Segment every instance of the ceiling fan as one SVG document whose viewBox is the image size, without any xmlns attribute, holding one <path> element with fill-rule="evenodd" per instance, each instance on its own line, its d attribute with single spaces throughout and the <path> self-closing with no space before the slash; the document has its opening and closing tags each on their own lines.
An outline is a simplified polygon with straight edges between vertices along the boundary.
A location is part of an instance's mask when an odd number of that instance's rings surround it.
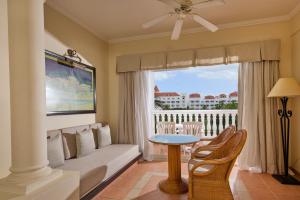
<svg viewBox="0 0 300 200">
<path fill-rule="evenodd" d="M 192 12 L 195 9 L 207 7 L 220 5 L 224 5 L 225 4 L 224 0 L 157 0 L 159 1 L 166 4 L 174 9 L 174 11 L 164 15 L 160 16 L 149 21 L 143 24 L 142 27 L 146 29 L 151 27 L 161 22 L 167 18 L 167 17 L 174 16 L 177 18 L 171 37 L 171 40 L 177 40 L 180 36 L 183 24 L 183 20 L 187 17 L 191 17 L 192 19 L 206 28 L 211 31 L 214 32 L 218 30 L 218 27 L 197 14 Z"/>
</svg>

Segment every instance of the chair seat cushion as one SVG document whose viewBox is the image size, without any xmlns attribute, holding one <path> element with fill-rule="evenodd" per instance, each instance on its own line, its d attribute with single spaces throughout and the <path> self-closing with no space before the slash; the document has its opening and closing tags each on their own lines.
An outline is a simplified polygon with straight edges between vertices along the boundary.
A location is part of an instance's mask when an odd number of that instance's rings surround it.
<svg viewBox="0 0 300 200">
<path fill-rule="evenodd" d="M 202 151 L 198 152 L 195 154 L 194 155 L 198 158 L 203 158 L 209 155 L 212 151 Z"/>
<path fill-rule="evenodd" d="M 96 149 L 94 152 L 86 156 L 75 159 L 66 160 L 64 165 L 58 168 L 65 170 L 74 170 L 80 172 L 80 194 L 81 196 L 88 192 L 100 183 L 106 180 L 140 154 L 139 150 L 137 145 L 123 144 L 112 144 L 114 145 L 109 145 L 100 149 Z"/>
<path fill-rule="evenodd" d="M 198 167 L 195 170 L 196 173 L 204 173 L 211 170 L 213 167 L 213 165 L 202 165 Z M 203 161 L 204 160 L 198 159 L 191 159 L 188 164 L 188 167 L 189 171 L 192 170 L 192 169 L 194 166 L 195 165 Z"/>
</svg>

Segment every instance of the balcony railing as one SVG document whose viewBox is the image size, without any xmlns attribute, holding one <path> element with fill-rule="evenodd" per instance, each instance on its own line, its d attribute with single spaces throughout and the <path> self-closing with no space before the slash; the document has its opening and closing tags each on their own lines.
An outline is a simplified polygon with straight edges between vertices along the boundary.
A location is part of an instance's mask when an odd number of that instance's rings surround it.
<svg viewBox="0 0 300 200">
<path fill-rule="evenodd" d="M 154 120 L 154 125 L 155 135 L 157 132 L 157 122 L 176 122 L 176 124 L 180 124 L 183 122 L 191 122 L 193 121 L 198 122 L 202 122 L 203 132 L 204 137 L 213 137 L 219 134 L 225 128 L 230 125 L 235 125 L 237 128 L 238 119 L 238 115 L 237 110 L 153 110 Z"/>
</svg>

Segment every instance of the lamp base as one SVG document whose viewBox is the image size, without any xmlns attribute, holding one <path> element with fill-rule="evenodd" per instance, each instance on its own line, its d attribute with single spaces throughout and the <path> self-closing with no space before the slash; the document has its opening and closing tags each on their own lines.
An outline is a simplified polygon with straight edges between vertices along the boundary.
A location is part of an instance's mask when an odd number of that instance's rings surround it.
<svg viewBox="0 0 300 200">
<path fill-rule="evenodd" d="M 299 181 L 292 176 L 290 175 L 287 176 L 283 175 L 272 175 L 273 179 L 274 178 L 282 184 L 289 185 L 300 185 L 300 181 Z"/>
</svg>

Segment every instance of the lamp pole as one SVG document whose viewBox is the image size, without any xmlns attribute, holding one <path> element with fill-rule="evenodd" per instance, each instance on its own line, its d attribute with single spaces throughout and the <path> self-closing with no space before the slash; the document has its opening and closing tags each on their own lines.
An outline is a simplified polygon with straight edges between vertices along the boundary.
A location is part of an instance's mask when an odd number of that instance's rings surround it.
<svg viewBox="0 0 300 200">
<path fill-rule="evenodd" d="M 273 87 L 268 95 L 269 98 L 280 98 L 282 106 L 282 108 L 278 110 L 278 114 L 280 118 L 281 134 L 284 163 L 284 175 L 273 175 L 273 177 L 283 184 L 296 185 L 300 185 L 300 181 L 299 181 L 291 175 L 289 175 L 289 150 L 290 128 L 290 119 L 292 116 L 292 111 L 287 109 L 288 98 L 293 97 L 300 96 L 300 86 L 296 80 L 292 77 L 287 77 L 285 78 L 280 78 Z"/>
<path fill-rule="evenodd" d="M 290 126 L 290 118 L 292 115 L 292 111 L 287 109 L 288 97 L 285 96 L 280 98 L 282 105 L 282 109 L 278 109 L 278 114 L 280 117 L 281 132 L 282 140 L 283 155 L 284 161 L 284 175 L 273 175 L 273 177 L 283 184 L 296 185 L 300 185 L 300 182 L 288 174 L 289 156 L 289 146 Z"/>
</svg>

